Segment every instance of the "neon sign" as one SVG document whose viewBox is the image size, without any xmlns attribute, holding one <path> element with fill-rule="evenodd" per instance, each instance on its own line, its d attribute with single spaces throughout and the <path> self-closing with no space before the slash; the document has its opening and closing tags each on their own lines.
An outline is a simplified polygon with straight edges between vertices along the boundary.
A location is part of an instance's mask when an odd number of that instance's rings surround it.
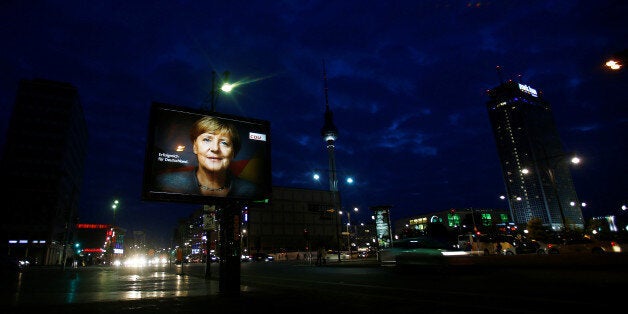
<svg viewBox="0 0 628 314">
<path fill-rule="evenodd" d="M 535 89 L 523 84 L 518 83 L 520 84 L 518 84 L 520 90 L 524 92 L 529 94 L 534 97 L 537 97 L 537 92 Z"/>
</svg>

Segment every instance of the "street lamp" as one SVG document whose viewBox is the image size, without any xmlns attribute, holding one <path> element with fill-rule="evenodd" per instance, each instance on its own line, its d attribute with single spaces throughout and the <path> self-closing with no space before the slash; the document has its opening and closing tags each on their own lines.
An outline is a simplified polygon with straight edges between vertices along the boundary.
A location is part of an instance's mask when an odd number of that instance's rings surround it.
<svg viewBox="0 0 628 314">
<path fill-rule="evenodd" d="M 349 251 L 349 259 L 351 259 L 352 255 L 352 249 L 350 241 L 351 241 L 351 232 L 350 228 L 351 224 L 351 212 L 347 210 L 347 221 L 346 226 L 347 232 L 346 230 L 347 242 L 347 247 Z M 355 206 L 353 209 L 356 214 L 358 213 L 359 209 Z M 342 216 L 343 212 L 339 210 L 339 215 Z"/>
<path fill-rule="evenodd" d="M 336 229 L 337 245 L 337 254 L 338 262 L 342 261 L 341 260 L 341 255 L 340 251 L 341 247 L 340 241 L 341 237 L 340 233 L 341 225 L 340 227 L 341 219 L 341 211 L 338 209 L 342 208 L 342 203 L 340 199 L 340 193 L 337 182 L 336 177 L 336 170 L 330 170 L 330 176 L 332 179 L 333 183 L 330 183 L 330 190 L 332 197 L 333 204 L 332 205 L 333 207 L 331 211 L 333 212 L 334 210 L 339 212 L 339 214 L 336 219 L 337 219 Z M 315 181 L 319 182 L 321 177 L 317 170 L 316 172 L 314 172 L 312 177 Z M 345 180 L 347 184 L 353 184 L 354 182 L 353 177 L 349 176 Z"/>
<path fill-rule="evenodd" d="M 212 71 L 212 75 L 211 98 L 211 112 L 215 112 L 215 107 L 219 94 L 219 93 L 216 89 L 216 84 L 217 76 L 216 71 Z M 226 71 L 223 74 L 221 81 L 222 83 L 220 89 L 220 91 L 228 93 L 232 91 L 235 86 L 235 85 L 228 83 L 229 76 L 230 72 Z"/>
<path fill-rule="evenodd" d="M 607 59 L 605 63 L 604 64 L 607 68 L 613 71 L 618 71 L 622 69 L 626 63 L 628 59 L 628 49 L 624 50 L 614 54 L 611 58 Z"/>
<path fill-rule="evenodd" d="M 114 200 L 111 207 L 112 207 L 113 213 L 113 222 L 112 226 L 115 226 L 116 210 L 119 204 L 119 202 L 118 200 Z"/>
</svg>

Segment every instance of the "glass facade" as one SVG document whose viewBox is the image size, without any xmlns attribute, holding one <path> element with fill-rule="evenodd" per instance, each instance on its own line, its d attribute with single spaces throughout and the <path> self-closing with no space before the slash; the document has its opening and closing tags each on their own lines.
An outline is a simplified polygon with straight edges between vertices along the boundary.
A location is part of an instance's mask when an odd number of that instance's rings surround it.
<svg viewBox="0 0 628 314">
<path fill-rule="evenodd" d="M 544 224 L 560 231 L 566 226 L 573 228 L 583 228 L 584 224 L 581 207 L 574 187 L 566 158 L 568 157 L 563 149 L 550 106 L 535 89 L 509 80 L 488 92 L 490 100 L 486 103 L 500 160 L 512 218 L 516 224 L 526 224 L 531 218 L 540 218 Z"/>
</svg>

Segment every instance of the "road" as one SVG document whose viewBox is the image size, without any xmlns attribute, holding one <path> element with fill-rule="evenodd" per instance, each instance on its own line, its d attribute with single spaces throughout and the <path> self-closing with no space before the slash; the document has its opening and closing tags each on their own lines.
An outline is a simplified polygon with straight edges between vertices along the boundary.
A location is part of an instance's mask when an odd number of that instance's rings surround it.
<svg viewBox="0 0 628 314">
<path fill-rule="evenodd" d="M 218 310 L 222 313 L 241 313 L 286 311 L 309 312 L 372 313 L 381 311 L 387 313 L 464 313 L 485 312 L 514 313 L 547 313 L 593 310 L 597 311 L 614 309 L 621 300 L 628 277 L 626 268 L 628 257 L 619 254 L 611 256 L 570 257 L 566 256 L 516 256 L 478 257 L 473 265 L 445 270 L 425 268 L 400 269 L 396 267 L 382 267 L 373 261 L 337 262 L 320 267 L 301 261 L 250 262 L 240 264 L 240 292 L 237 296 L 221 294 L 219 287 L 218 265 L 213 263 L 211 279 L 204 279 L 205 264 L 170 265 L 140 268 L 89 267 L 65 270 L 42 268 L 33 268 L 23 272 L 10 291 L 4 291 L 2 301 L 7 305 L 8 313 L 21 313 L 27 310 L 44 310 L 48 313 L 196 313 Z"/>
</svg>

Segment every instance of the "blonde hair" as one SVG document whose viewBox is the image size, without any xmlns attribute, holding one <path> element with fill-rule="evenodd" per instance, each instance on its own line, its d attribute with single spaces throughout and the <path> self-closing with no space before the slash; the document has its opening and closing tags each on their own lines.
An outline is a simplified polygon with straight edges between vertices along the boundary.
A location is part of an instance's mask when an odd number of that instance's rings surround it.
<svg viewBox="0 0 628 314">
<path fill-rule="evenodd" d="M 229 136 L 232 142 L 234 154 L 235 157 L 241 148 L 241 144 L 239 134 L 236 127 L 231 123 L 225 120 L 220 119 L 215 117 L 205 116 L 195 122 L 192 127 L 190 131 L 190 138 L 193 143 L 199 135 L 204 133 L 221 134 L 225 134 Z"/>
</svg>

